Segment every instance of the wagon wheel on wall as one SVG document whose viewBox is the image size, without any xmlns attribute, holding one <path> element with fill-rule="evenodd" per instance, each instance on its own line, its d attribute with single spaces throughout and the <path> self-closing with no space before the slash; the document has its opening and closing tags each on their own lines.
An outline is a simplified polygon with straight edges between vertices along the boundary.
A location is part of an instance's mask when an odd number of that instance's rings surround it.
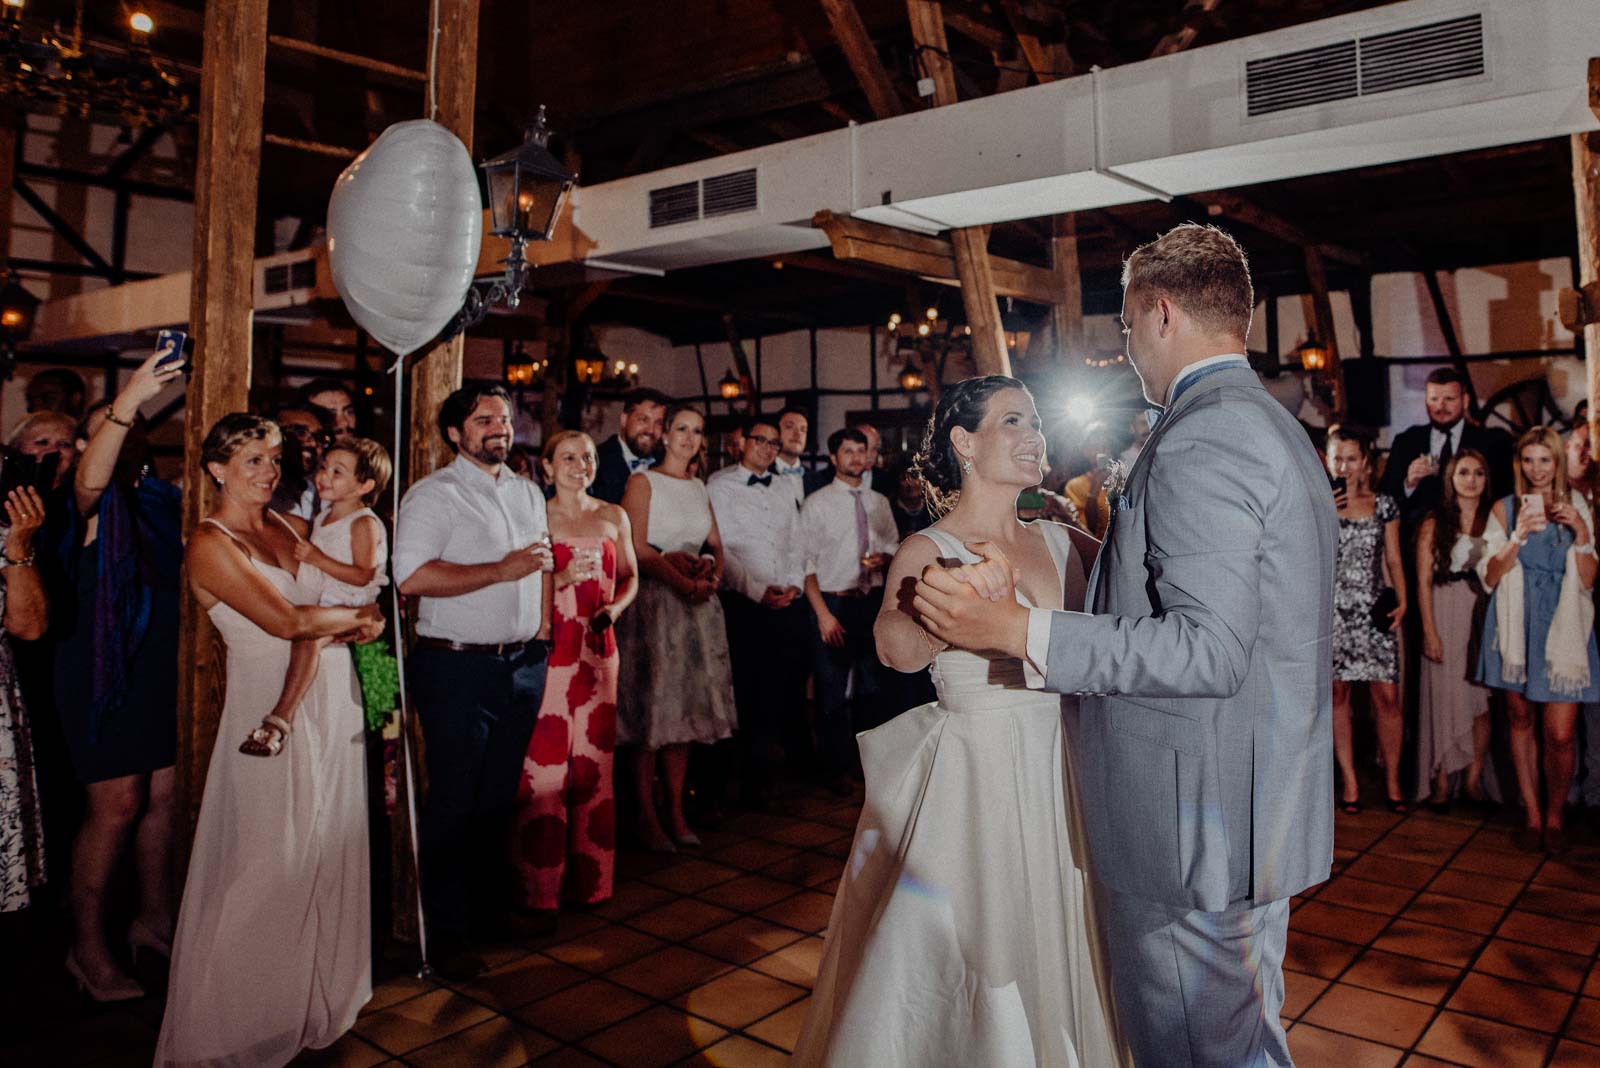
<svg viewBox="0 0 1600 1068">
<path fill-rule="evenodd" d="M 1493 394 L 1482 407 L 1482 421 L 1485 426 L 1507 430 L 1514 438 L 1534 426 L 1563 424 L 1567 418 L 1556 402 L 1547 379 L 1541 375 L 1509 385 Z"/>
</svg>

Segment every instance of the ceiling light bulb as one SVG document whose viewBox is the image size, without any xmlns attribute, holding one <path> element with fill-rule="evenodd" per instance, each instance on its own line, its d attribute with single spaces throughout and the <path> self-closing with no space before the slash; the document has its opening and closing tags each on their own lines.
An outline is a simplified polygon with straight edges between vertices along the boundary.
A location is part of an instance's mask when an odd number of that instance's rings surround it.
<svg viewBox="0 0 1600 1068">
<path fill-rule="evenodd" d="M 130 17 L 129 24 L 131 29 L 138 33 L 147 35 L 153 32 L 154 22 L 149 14 L 142 12 L 136 12 Z"/>
</svg>

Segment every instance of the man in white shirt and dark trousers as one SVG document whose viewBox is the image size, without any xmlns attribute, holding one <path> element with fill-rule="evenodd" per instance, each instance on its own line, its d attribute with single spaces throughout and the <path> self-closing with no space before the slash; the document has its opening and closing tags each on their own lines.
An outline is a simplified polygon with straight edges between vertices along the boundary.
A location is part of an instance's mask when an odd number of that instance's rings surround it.
<svg viewBox="0 0 1600 1068">
<path fill-rule="evenodd" d="M 747 805 L 761 809 L 768 802 L 775 748 L 782 742 L 791 767 L 809 755 L 809 736 L 804 717 L 805 681 L 809 666 L 811 619 L 803 594 L 804 559 L 799 532 L 799 494 L 794 477 L 775 474 L 771 469 L 779 446 L 778 427 L 771 416 L 755 416 L 746 423 L 741 464 L 718 471 L 706 485 L 723 545 L 725 564 L 721 596 L 726 619 L 743 753 L 743 797 Z"/>
<path fill-rule="evenodd" d="M 416 600 L 416 643 L 410 662 L 412 693 L 424 733 L 429 788 L 420 826 L 421 880 L 434 966 L 445 978 L 466 979 L 484 971 L 484 962 L 468 950 L 468 923 L 503 921 L 512 902 L 507 834 L 523 762 L 543 694 L 548 644 L 542 637 L 542 584 L 553 567 L 545 502 L 536 484 L 513 474 L 503 463 L 513 439 L 511 405 L 507 390 L 491 382 L 469 383 L 446 399 L 437 416 L 441 434 L 457 454 L 456 461 L 411 486 L 402 503 L 396 525 L 394 571 L 401 593 Z"/>
<path fill-rule="evenodd" d="M 868 457 L 868 438 L 857 428 L 835 430 L 827 442 L 835 478 L 806 498 L 801 511 L 801 541 L 806 553 L 805 593 L 817 623 L 812 644 L 818 733 L 829 789 L 842 796 L 850 792 L 849 778 L 855 769 L 854 733 L 869 726 L 866 715 L 852 715 L 852 706 L 865 712 L 880 695 L 879 673 L 873 629 L 883 595 L 884 572 L 900 540 L 888 499 L 861 484 Z"/>
</svg>

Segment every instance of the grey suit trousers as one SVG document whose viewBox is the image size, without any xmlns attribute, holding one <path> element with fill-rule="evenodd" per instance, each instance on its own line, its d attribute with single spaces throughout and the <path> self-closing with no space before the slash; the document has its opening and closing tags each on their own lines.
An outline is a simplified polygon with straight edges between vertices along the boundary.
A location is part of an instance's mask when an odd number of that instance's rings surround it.
<svg viewBox="0 0 1600 1068">
<path fill-rule="evenodd" d="M 1285 899 L 1252 908 L 1236 907 L 1221 912 L 1187 911 L 1100 886 L 1117 1016 L 1138 1068 L 1269 1068 L 1293 1065 L 1279 1018 L 1284 999 L 1283 961 L 1286 948 L 1289 901 Z"/>
</svg>

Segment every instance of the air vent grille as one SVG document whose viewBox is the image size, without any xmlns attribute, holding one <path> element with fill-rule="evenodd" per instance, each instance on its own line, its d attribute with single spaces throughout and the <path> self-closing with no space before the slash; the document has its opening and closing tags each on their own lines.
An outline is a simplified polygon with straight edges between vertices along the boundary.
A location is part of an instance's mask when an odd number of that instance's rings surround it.
<svg viewBox="0 0 1600 1068">
<path fill-rule="evenodd" d="M 706 219 L 754 210 L 758 207 L 757 190 L 757 172 L 755 167 L 705 179 L 702 183 L 702 211 Z"/>
<path fill-rule="evenodd" d="M 1248 61 L 1246 67 L 1248 114 L 1254 116 L 1359 96 L 1359 78 L 1356 41 L 1347 41 L 1278 56 Z"/>
<path fill-rule="evenodd" d="M 1482 76 L 1487 68 L 1482 14 L 1472 15 L 1246 61 L 1246 113 L 1252 117 L 1424 85 Z"/>
<path fill-rule="evenodd" d="M 757 210 L 759 205 L 757 168 L 750 168 L 697 181 L 654 189 L 649 192 L 649 224 L 652 229 Z"/>
<path fill-rule="evenodd" d="M 696 221 L 700 217 L 699 182 L 689 182 L 651 190 L 649 194 L 649 224 L 652 229 Z"/>
<path fill-rule="evenodd" d="M 1443 22 L 1362 38 L 1360 44 L 1361 92 L 1365 95 L 1420 85 L 1482 75 L 1486 71 L 1482 16 L 1475 14 Z"/>
</svg>

